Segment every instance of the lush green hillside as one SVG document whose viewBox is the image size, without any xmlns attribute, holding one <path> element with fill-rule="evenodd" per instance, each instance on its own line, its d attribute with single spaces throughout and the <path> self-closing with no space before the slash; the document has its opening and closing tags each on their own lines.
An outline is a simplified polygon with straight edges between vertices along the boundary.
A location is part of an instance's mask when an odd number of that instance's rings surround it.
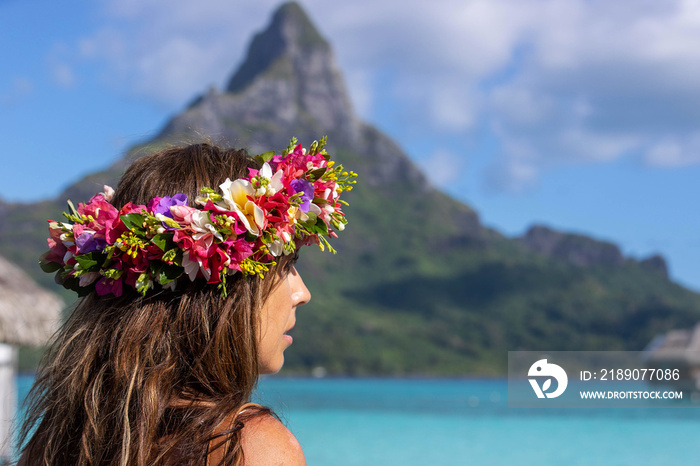
<svg viewBox="0 0 700 466">
<path fill-rule="evenodd" d="M 676 327 L 687 327 L 700 320 L 700 296 L 669 281 L 661 257 L 641 262 L 623 257 L 617 245 L 537 227 L 521 238 L 511 239 L 482 226 L 474 210 L 435 189 L 395 143 L 374 128 L 359 121 L 354 114 L 328 44 L 318 34 L 297 4 L 288 4 L 279 9 L 268 29 L 257 36 L 250 50 L 265 50 L 267 55 L 251 53 L 241 67 L 245 71 L 226 92 L 209 91 L 168 123 L 157 139 L 138 146 L 104 172 L 93 174 L 70 186 L 59 200 L 27 205 L 0 204 L 0 254 L 20 264 L 45 286 L 52 287 L 52 277 L 41 273 L 35 261 L 45 248 L 46 218 L 58 219 L 66 198 L 82 202 L 106 183 L 115 184 L 120 173 L 133 159 L 168 144 L 193 139 L 200 133 L 257 151 L 284 147 L 293 134 L 306 144 L 327 133 L 335 157 L 360 174 L 358 187 L 348 195 L 350 223 L 337 242 L 338 257 L 310 250 L 303 253 L 299 268 L 313 294 L 312 302 L 298 310 L 294 346 L 287 351 L 285 373 L 308 373 L 319 365 L 332 374 L 423 374 L 440 375 L 504 373 L 508 350 L 641 350 L 655 334 Z M 286 73 L 278 73 L 282 63 Z"/>
</svg>

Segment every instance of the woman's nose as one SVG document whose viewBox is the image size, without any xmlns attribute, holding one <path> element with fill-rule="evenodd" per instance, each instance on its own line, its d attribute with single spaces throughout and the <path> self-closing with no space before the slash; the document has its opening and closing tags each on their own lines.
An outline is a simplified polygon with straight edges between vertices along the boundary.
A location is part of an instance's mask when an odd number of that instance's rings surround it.
<svg viewBox="0 0 700 466">
<path fill-rule="evenodd" d="M 293 300 L 296 306 L 302 305 L 310 301 L 311 295 L 302 278 L 296 269 L 297 268 L 293 268 L 290 274 Z"/>
</svg>

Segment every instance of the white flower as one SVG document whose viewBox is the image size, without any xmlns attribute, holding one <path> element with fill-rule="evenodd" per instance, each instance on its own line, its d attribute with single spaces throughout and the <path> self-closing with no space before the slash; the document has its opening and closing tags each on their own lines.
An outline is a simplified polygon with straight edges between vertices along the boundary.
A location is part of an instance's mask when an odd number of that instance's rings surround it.
<svg viewBox="0 0 700 466">
<path fill-rule="evenodd" d="M 112 198 L 115 192 L 113 188 L 109 186 L 105 185 L 103 186 L 104 192 L 104 196 L 105 200 L 109 202 Z"/>
<path fill-rule="evenodd" d="M 210 218 L 210 211 L 196 211 L 192 213 L 192 220 L 191 227 L 196 233 L 192 236 L 195 241 L 203 238 L 208 235 L 215 237 L 220 241 L 224 241 L 221 235 L 216 229 Z M 209 246 L 211 243 L 211 239 L 207 242 Z"/>
<path fill-rule="evenodd" d="M 219 186 L 222 191 L 226 210 L 232 211 L 237 213 L 239 218 L 249 232 L 257 236 L 260 236 L 260 230 L 264 225 L 265 218 L 263 210 L 252 201 L 248 199 L 248 196 L 253 196 L 255 191 L 250 182 L 240 179 L 233 181 L 227 178 L 225 182 Z"/>
<path fill-rule="evenodd" d="M 270 181 L 265 188 L 265 192 L 259 195 L 266 194 L 270 196 L 275 194 L 281 190 L 282 190 L 284 186 L 281 180 L 283 175 L 283 170 L 277 170 L 273 177 L 272 172 L 270 165 L 266 162 L 264 163 L 259 172 L 259 175 Z"/>
<path fill-rule="evenodd" d="M 187 274 L 191 282 L 195 280 L 200 267 L 199 263 L 195 261 L 190 260 L 189 255 L 189 251 L 185 251 L 183 254 L 183 258 L 182 263 L 185 273 Z"/>
<path fill-rule="evenodd" d="M 321 208 L 317 205 L 311 202 L 309 211 L 317 216 L 321 215 Z"/>
<path fill-rule="evenodd" d="M 189 256 L 189 251 L 185 251 L 183 254 L 183 259 L 182 263 L 186 274 L 187 274 L 190 279 L 190 281 L 194 281 L 196 279 L 198 271 L 201 270 L 204 277 L 207 281 L 211 278 L 211 273 L 203 264 L 198 261 L 192 261 Z"/>
<path fill-rule="evenodd" d="M 284 245 L 281 239 L 275 239 L 273 242 L 268 244 L 268 249 L 273 256 L 277 257 L 281 255 L 283 250 Z"/>
</svg>

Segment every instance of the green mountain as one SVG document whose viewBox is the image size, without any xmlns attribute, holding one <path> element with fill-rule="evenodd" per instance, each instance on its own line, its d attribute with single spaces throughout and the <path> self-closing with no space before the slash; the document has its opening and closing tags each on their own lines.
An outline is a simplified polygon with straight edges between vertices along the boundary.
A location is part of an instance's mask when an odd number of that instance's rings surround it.
<svg viewBox="0 0 700 466">
<path fill-rule="evenodd" d="M 297 3 L 281 5 L 267 28 L 253 38 L 245 61 L 232 76 L 225 91 L 210 90 L 193 101 L 183 112 L 173 117 L 156 138 L 133 148 L 124 158 L 105 171 L 88 176 L 69 187 L 57 200 L 28 205 L 0 204 L 0 253 L 20 264 L 47 287 L 53 279 L 40 273 L 35 260 L 45 248 L 45 218 L 57 218 L 66 199 L 86 200 L 106 183 L 114 185 L 129 161 L 166 145 L 201 139 L 202 133 L 214 141 L 247 147 L 252 153 L 284 148 L 293 134 L 304 144 L 328 134 L 331 154 L 360 175 L 357 188 L 347 196 L 349 225 L 336 243 L 337 257 L 309 250 L 302 255 L 300 269 L 313 295 L 311 302 L 298 310 L 294 346 L 286 352 L 285 373 L 308 373 L 319 365 L 331 374 L 417 374 L 444 375 L 504 373 L 508 350 L 640 350 L 659 332 L 692 325 L 700 319 L 700 296 L 668 280 L 665 261 L 657 256 L 641 261 L 624 257 L 616 245 L 535 225 L 521 238 L 509 238 L 482 225 L 475 210 L 435 189 L 395 142 L 356 117 L 329 45 Z"/>
</svg>

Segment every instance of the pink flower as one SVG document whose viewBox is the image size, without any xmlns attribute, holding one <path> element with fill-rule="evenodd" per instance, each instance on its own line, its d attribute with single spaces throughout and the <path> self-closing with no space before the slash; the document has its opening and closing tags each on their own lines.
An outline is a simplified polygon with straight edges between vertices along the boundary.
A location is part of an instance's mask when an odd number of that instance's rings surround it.
<svg viewBox="0 0 700 466">
<path fill-rule="evenodd" d="M 228 251 L 228 253 L 231 258 L 232 262 L 239 263 L 252 255 L 253 249 L 251 243 L 245 240 L 245 238 L 241 237 L 236 240 L 231 246 Z"/>
<path fill-rule="evenodd" d="M 108 244 L 113 245 L 121 236 L 125 232 L 129 230 L 124 224 L 119 217 L 131 213 L 140 213 L 147 208 L 146 206 L 134 204 L 129 202 L 118 211 L 117 217 L 105 231 L 104 234 Z"/>
<path fill-rule="evenodd" d="M 95 194 L 87 204 L 80 203 L 77 210 L 79 214 L 87 216 L 92 216 L 94 220 L 90 221 L 86 226 L 97 233 L 99 237 L 104 237 L 106 230 L 111 229 L 114 222 L 118 219 L 119 213 L 115 207 L 108 202 L 102 194 Z"/>
<path fill-rule="evenodd" d="M 228 256 L 222 249 L 216 248 L 213 254 L 210 259 L 211 268 L 210 269 L 212 272 L 210 277 L 207 283 L 217 283 L 221 282 L 221 271 L 226 269 L 230 262 L 230 258 Z"/>
<path fill-rule="evenodd" d="M 190 249 L 190 257 L 197 260 L 202 263 L 204 262 L 216 252 L 217 246 L 213 241 L 213 235 L 207 235 L 200 238 L 194 242 L 192 249 Z"/>
<path fill-rule="evenodd" d="M 131 213 L 143 213 L 141 212 L 148 209 L 145 205 L 134 204 L 130 202 L 124 206 L 118 211 L 119 216 L 125 215 Z"/>
<path fill-rule="evenodd" d="M 188 225 L 192 224 L 192 213 L 198 211 L 198 209 L 184 205 L 175 205 L 170 207 L 170 211 L 172 215 L 172 219 L 181 225 Z"/>
<path fill-rule="evenodd" d="M 107 185 L 103 185 L 104 192 L 104 196 L 107 201 L 111 201 L 114 195 L 115 191 L 113 188 Z"/>
<path fill-rule="evenodd" d="M 182 250 L 188 250 L 192 248 L 194 244 L 194 241 L 191 236 L 191 232 L 185 229 L 176 230 L 173 237 L 173 241 L 177 243 Z"/>
<path fill-rule="evenodd" d="M 68 250 L 60 237 L 64 233 L 60 227 L 58 222 L 53 221 L 49 221 L 49 232 L 50 236 L 47 240 L 50 251 L 44 259 L 49 262 L 53 262 L 61 265 L 61 266 L 65 265 L 64 258 Z"/>
</svg>

